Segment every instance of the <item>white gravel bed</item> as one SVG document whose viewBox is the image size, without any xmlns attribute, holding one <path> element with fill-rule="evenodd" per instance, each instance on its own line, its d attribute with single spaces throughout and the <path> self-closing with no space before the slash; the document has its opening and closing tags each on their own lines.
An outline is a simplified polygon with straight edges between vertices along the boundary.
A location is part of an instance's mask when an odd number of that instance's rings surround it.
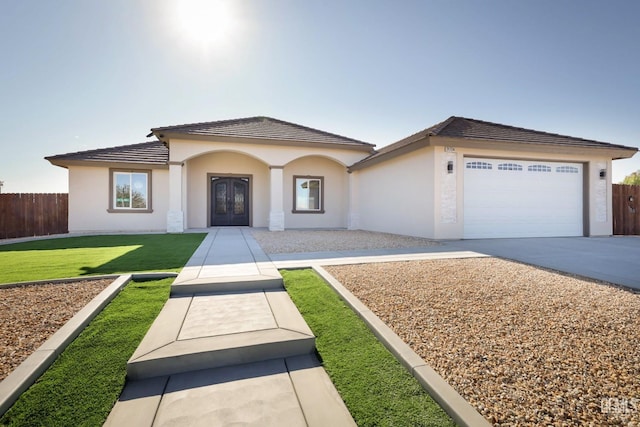
<svg viewBox="0 0 640 427">
<path fill-rule="evenodd" d="M 640 294 L 611 286 L 495 258 L 423 261 L 326 267 L 330 272 L 388 325 L 485 417 L 496 426 L 525 426 L 640 425 Z"/>
<path fill-rule="evenodd" d="M 251 233 L 262 248 L 267 254 L 313 252 L 338 251 L 366 249 L 384 249 L 414 247 L 426 247 L 440 244 L 424 238 L 358 230 L 288 230 L 275 232 L 252 229 Z"/>
</svg>

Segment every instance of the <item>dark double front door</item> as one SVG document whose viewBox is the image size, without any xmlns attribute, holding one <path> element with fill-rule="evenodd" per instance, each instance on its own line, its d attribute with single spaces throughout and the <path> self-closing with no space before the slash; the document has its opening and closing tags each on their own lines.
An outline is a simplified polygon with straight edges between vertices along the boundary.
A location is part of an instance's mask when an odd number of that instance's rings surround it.
<svg viewBox="0 0 640 427">
<path fill-rule="evenodd" d="M 211 177 L 211 226 L 249 226 L 249 178 Z"/>
</svg>

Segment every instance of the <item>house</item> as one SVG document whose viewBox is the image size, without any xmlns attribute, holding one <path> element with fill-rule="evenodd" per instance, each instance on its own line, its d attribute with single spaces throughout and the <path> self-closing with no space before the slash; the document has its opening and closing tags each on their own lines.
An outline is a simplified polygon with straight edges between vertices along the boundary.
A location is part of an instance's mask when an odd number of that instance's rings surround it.
<svg viewBox="0 0 640 427">
<path fill-rule="evenodd" d="M 153 128 L 150 134 L 156 141 L 52 156 L 45 158 L 54 165 L 69 169 L 69 232 L 158 231 L 172 232 L 226 225 L 265 227 L 275 231 L 291 228 L 343 228 L 371 230 L 440 239 L 561 236 L 591 236 L 612 235 L 611 160 L 633 157 L 637 148 L 531 130 L 455 116 L 379 150 L 366 142 L 267 117 L 258 117 Z"/>
</svg>

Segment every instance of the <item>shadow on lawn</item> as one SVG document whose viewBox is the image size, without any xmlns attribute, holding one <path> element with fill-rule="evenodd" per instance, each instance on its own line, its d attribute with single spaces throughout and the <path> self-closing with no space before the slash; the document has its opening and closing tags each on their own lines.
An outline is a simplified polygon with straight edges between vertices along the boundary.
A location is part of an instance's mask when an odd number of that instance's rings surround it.
<svg viewBox="0 0 640 427">
<path fill-rule="evenodd" d="M 126 247 L 131 246 L 135 248 L 96 267 L 81 267 L 82 275 L 110 274 L 133 271 L 168 270 L 175 270 L 183 267 L 204 238 L 205 234 L 152 234 L 148 235 L 122 235 L 88 236 L 41 240 L 0 246 L 0 252 L 9 251 L 37 251 L 91 248 Z"/>
</svg>

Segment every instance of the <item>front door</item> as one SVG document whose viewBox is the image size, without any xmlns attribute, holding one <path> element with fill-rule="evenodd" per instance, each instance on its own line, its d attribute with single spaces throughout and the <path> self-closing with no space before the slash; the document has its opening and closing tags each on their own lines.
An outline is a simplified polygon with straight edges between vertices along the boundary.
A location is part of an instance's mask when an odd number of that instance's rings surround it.
<svg viewBox="0 0 640 427">
<path fill-rule="evenodd" d="M 249 226 L 249 178 L 211 177 L 211 226 Z"/>
</svg>

